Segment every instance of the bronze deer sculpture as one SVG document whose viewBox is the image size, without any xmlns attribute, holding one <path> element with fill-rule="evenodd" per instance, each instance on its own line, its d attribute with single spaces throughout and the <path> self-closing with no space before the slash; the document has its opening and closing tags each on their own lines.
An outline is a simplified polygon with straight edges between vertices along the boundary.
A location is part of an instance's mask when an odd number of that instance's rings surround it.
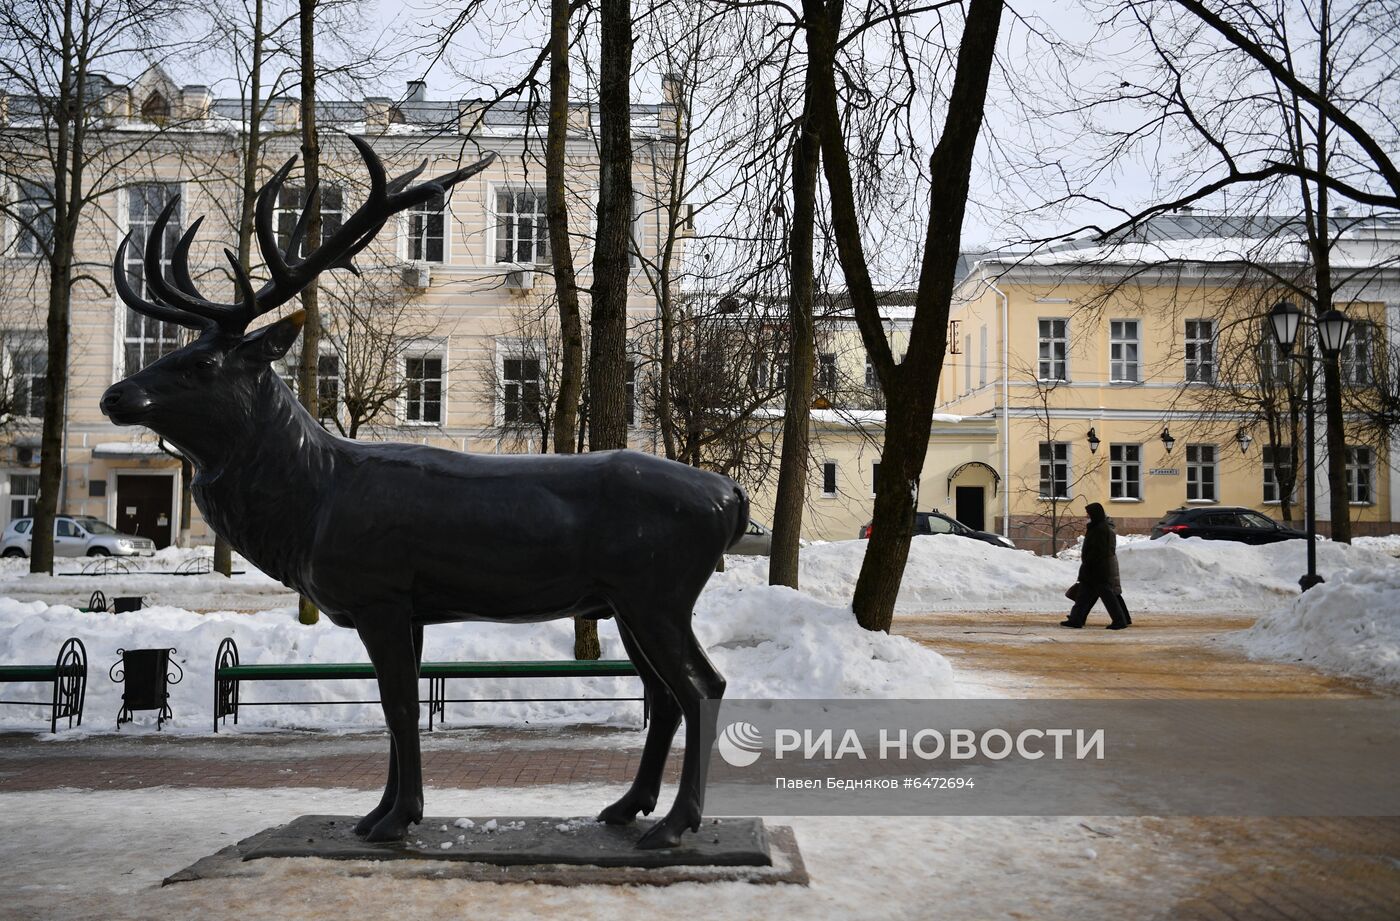
<svg viewBox="0 0 1400 921">
<path fill-rule="evenodd" d="M 627 792 L 598 816 L 607 823 L 626 824 L 654 810 L 671 741 L 683 716 L 686 742 L 678 796 L 671 810 L 640 837 L 638 848 L 674 847 L 701 819 L 714 712 L 701 702 L 720 698 L 726 685 L 691 632 L 693 604 L 726 550 L 747 528 L 748 499 L 732 479 L 626 449 L 578 455 L 482 456 L 419 445 L 353 442 L 328 433 L 304 410 L 271 366 L 293 345 L 305 319 L 300 311 L 247 333 L 250 322 L 290 300 L 327 268 L 349 267 L 394 213 L 420 203 L 487 168 L 490 157 L 435 180 L 409 185 L 426 164 L 392 181 L 367 143 L 351 135 L 369 173 L 368 200 L 314 251 L 299 256 L 316 190 L 312 190 L 283 251 L 273 228 L 273 207 L 296 158 L 283 165 L 260 191 L 255 208 L 256 237 L 270 280 L 258 290 L 228 250 L 239 298 L 233 305 L 205 300 L 192 280 L 187 258 L 200 221 L 184 232 L 173 251 L 169 274 L 162 273 L 160 243 L 176 202 L 166 207 L 151 230 L 142 261 L 150 300 L 135 292 L 123 264 L 130 236 L 119 245 L 113 266 L 116 289 L 130 309 L 200 331 L 197 339 L 106 390 L 100 408 L 117 425 L 145 425 L 179 448 L 195 467 L 192 494 L 209 525 L 256 566 L 314 601 L 334 624 L 356 629 L 374 666 L 391 743 L 387 784 L 382 799 L 354 830 L 371 841 L 401 840 L 422 814 L 418 673 L 426 624 L 477 620 L 523 623 L 575 616 L 616 619 L 623 643 L 652 700 L 652 717 L 636 777 Z"/>
</svg>

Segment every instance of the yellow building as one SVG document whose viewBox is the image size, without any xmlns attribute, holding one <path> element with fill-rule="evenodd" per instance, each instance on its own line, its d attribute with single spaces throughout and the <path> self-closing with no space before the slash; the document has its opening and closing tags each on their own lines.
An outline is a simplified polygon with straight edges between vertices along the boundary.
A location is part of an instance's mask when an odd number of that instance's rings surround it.
<svg viewBox="0 0 1400 921">
<path fill-rule="evenodd" d="M 1045 549 L 1054 522 L 1064 521 L 1058 544 L 1077 536 L 1085 502 L 1101 501 L 1125 532 L 1145 532 L 1169 510 L 1186 505 L 1238 505 L 1281 517 L 1273 458 L 1292 449 L 1289 438 L 1274 446 L 1258 405 L 1259 373 L 1280 364 L 1262 318 L 1280 297 L 1277 287 L 1244 273 L 1240 263 L 1254 242 L 1227 235 L 1207 217 L 1170 215 L 1157 220 L 1158 241 L 1108 248 L 1070 247 L 1029 255 L 984 257 L 959 285 L 950 319 L 950 346 L 939 388 L 938 411 L 983 421 L 997 430 L 994 466 L 1006 487 L 988 516 L 1021 546 Z M 1341 358 L 1350 386 L 1365 386 L 1372 360 L 1393 334 L 1400 305 L 1400 273 L 1393 269 L 1347 273 L 1352 280 L 1335 298 L 1354 320 L 1354 334 Z M 1348 450 L 1348 487 L 1356 533 L 1390 533 L 1399 519 L 1390 453 L 1357 437 Z M 1353 229 L 1338 248 L 1337 260 L 1349 266 L 1383 263 L 1375 252 L 1400 246 L 1396 227 L 1370 225 Z M 1325 444 L 1318 424 L 1319 530 L 1327 531 Z M 1294 498 L 1300 504 L 1305 483 L 1300 471 Z M 1301 503 L 1291 517 L 1302 521 Z"/>
</svg>

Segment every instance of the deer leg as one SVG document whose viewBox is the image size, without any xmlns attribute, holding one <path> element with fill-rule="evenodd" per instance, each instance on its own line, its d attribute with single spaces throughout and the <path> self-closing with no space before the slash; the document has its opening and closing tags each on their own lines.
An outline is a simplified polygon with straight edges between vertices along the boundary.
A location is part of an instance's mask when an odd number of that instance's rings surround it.
<svg viewBox="0 0 1400 921">
<path fill-rule="evenodd" d="M 690 630 L 690 616 L 686 607 L 686 618 L 672 629 L 636 636 L 641 650 L 674 695 L 682 713 L 685 726 L 685 748 L 682 771 L 677 797 L 670 811 L 643 834 L 635 847 L 642 849 L 659 849 L 678 845 L 685 829 L 698 830 L 702 815 L 704 790 L 710 754 L 708 749 L 702 751 L 702 738 L 714 739 L 715 711 L 705 712 L 701 702 L 722 698 L 726 683 L 709 661 Z"/>
<path fill-rule="evenodd" d="M 365 837 L 370 841 L 398 841 L 405 837 L 409 824 L 421 821 L 423 808 L 421 765 L 418 730 L 419 709 L 416 628 L 406 628 L 401 620 L 386 618 L 388 622 L 358 626 L 359 632 L 375 668 L 386 722 L 392 738 L 392 749 L 395 759 L 395 790 L 391 806 L 371 827 Z"/>
<path fill-rule="evenodd" d="M 366 837 L 383 816 L 389 812 L 397 796 L 398 780 L 397 747 L 391 732 L 388 774 L 384 791 L 380 803 L 357 823 L 353 833 L 360 837 Z M 423 625 L 415 625 L 413 629 L 414 650 L 417 664 L 421 670 L 423 644 Z"/>
<path fill-rule="evenodd" d="M 638 770 L 630 788 L 619 800 L 601 811 L 599 820 L 612 825 L 632 824 L 638 813 L 650 815 L 656 805 L 664 771 L 674 735 L 681 718 L 681 710 L 668 688 L 640 651 L 628 628 L 619 621 L 619 631 L 629 657 L 637 669 L 651 701 L 651 718 Z"/>
</svg>

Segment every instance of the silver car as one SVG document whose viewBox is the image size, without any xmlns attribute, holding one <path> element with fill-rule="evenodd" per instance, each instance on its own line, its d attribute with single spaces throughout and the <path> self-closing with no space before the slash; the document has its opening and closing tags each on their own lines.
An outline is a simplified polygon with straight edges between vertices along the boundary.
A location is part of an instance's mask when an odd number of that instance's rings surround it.
<svg viewBox="0 0 1400 921">
<path fill-rule="evenodd" d="M 769 556 L 771 552 L 772 533 L 763 525 L 751 519 L 742 537 L 726 552 L 733 555 L 746 555 Z"/>
<path fill-rule="evenodd" d="M 58 516 L 55 520 L 54 555 L 68 557 L 94 556 L 153 556 L 156 549 L 154 542 L 149 539 L 122 533 L 93 516 Z M 32 544 L 32 518 L 13 519 L 0 538 L 0 557 L 28 557 Z"/>
</svg>

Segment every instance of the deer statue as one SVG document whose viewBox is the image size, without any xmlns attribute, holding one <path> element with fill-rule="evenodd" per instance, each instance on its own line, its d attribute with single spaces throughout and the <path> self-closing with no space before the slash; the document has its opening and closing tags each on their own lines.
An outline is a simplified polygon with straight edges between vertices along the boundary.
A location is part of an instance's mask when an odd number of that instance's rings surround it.
<svg viewBox="0 0 1400 921">
<path fill-rule="evenodd" d="M 301 310 L 249 332 L 251 322 L 287 302 L 329 268 L 347 268 L 394 214 L 426 201 L 488 167 L 490 157 L 431 181 L 410 185 L 426 164 L 392 181 L 367 143 L 351 135 L 369 173 L 367 201 L 311 251 L 301 255 L 314 188 L 282 250 L 273 223 L 274 208 L 295 156 L 260 189 L 255 208 L 256 235 L 269 280 L 257 290 L 229 250 L 237 303 L 206 301 L 193 282 L 187 259 L 200 221 L 182 234 L 163 273 L 160 244 L 176 203 L 166 206 L 148 235 L 143 262 L 148 299 L 136 293 L 124 267 L 129 235 L 115 253 L 114 282 L 121 299 L 139 314 L 198 330 L 196 339 L 106 390 L 100 409 L 117 425 L 144 425 L 177 447 L 194 464 L 193 496 L 209 525 L 256 566 L 312 600 L 335 625 L 357 630 L 375 670 L 390 741 L 388 780 L 380 803 L 358 822 L 354 832 L 371 841 L 399 841 L 423 815 L 418 680 L 425 624 L 467 621 L 526 623 L 566 617 L 613 618 L 653 705 L 637 776 L 625 794 L 602 811 L 598 819 L 621 826 L 654 809 L 673 736 L 684 718 L 684 761 L 676 803 L 638 839 L 637 848 L 671 848 L 700 823 L 715 711 L 701 702 L 720 698 L 726 685 L 691 632 L 693 606 L 711 573 L 748 524 L 748 499 L 728 477 L 630 450 L 571 455 L 486 456 L 414 444 L 364 443 L 330 435 L 305 411 L 272 367 L 293 345 L 305 320 Z"/>
</svg>

